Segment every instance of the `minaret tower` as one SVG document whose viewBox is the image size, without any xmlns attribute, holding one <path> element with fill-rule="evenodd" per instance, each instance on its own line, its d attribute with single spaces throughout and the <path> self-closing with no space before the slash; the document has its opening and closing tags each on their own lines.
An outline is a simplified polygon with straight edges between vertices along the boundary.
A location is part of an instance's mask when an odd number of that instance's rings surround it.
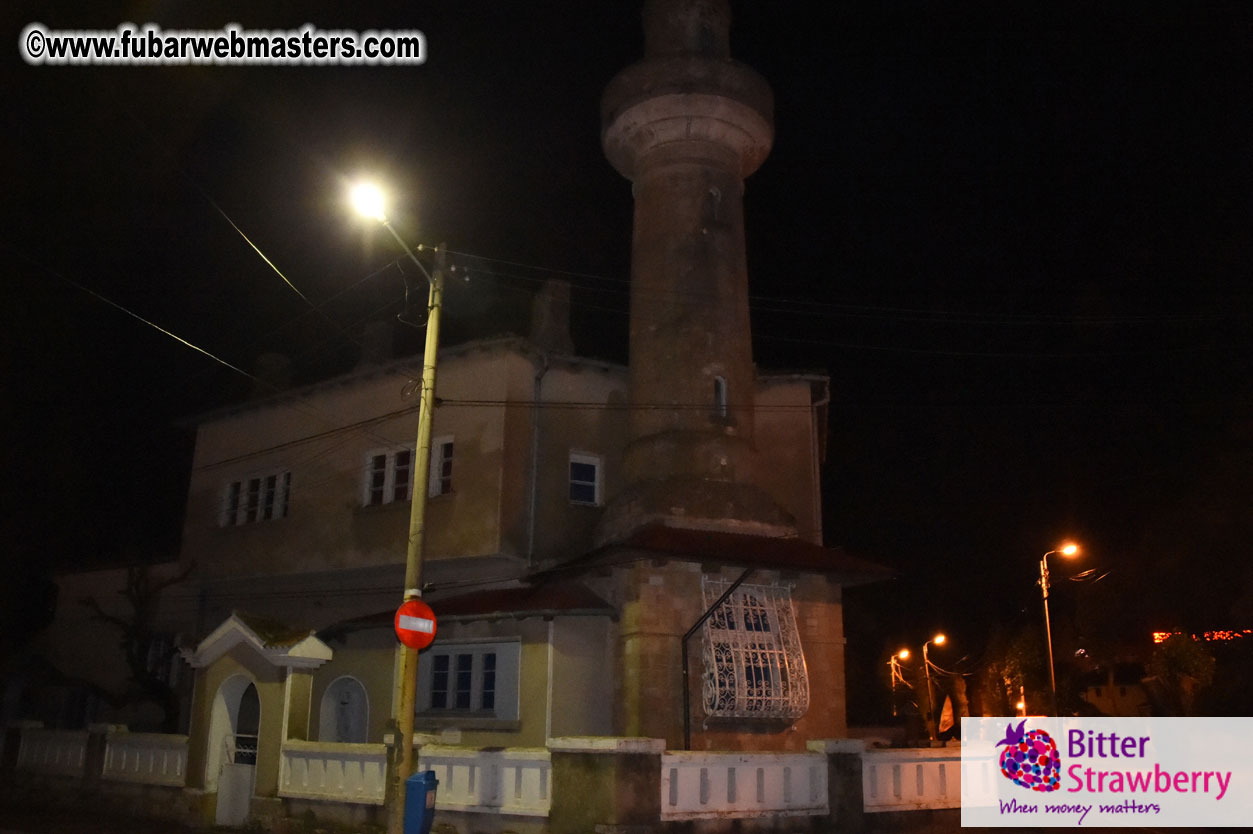
<svg viewBox="0 0 1253 834">
<path fill-rule="evenodd" d="M 613 78 L 602 99 L 603 148 L 611 164 L 632 182 L 635 206 L 632 249 L 629 393 L 632 406 L 623 491 L 612 499 L 602 519 L 597 538 L 606 543 L 625 539 L 635 530 L 651 523 L 779 537 L 796 534 L 790 516 L 754 484 L 753 409 L 755 379 L 751 346 L 743 210 L 743 181 L 764 162 L 773 141 L 773 96 L 764 78 L 730 58 L 728 0 L 647 0 L 644 11 L 645 57 Z"/>
</svg>

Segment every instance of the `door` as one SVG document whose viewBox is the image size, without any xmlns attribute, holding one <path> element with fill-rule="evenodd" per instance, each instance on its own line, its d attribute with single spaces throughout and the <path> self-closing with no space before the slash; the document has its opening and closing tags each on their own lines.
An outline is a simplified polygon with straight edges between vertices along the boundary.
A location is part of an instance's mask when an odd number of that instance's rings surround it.
<svg viewBox="0 0 1253 834">
<path fill-rule="evenodd" d="M 215 824 L 235 827 L 242 826 L 248 818 L 254 788 L 255 768 L 257 758 L 260 703 L 255 685 L 250 683 L 241 694 L 230 732 L 224 736 L 224 747 L 217 782 L 217 800 Z"/>
</svg>

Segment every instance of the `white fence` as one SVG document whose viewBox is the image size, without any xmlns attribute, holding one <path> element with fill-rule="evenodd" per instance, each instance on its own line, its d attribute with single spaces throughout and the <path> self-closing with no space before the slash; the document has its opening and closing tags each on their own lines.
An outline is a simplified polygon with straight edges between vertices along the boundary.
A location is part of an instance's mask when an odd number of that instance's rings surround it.
<svg viewBox="0 0 1253 834">
<path fill-rule="evenodd" d="M 104 779 L 181 787 L 185 785 L 188 747 L 188 737 L 184 735 L 149 733 L 110 732 L 106 738 L 103 765 L 101 774 Z"/>
<path fill-rule="evenodd" d="M 279 796 L 293 798 L 326 800 L 378 805 L 384 802 L 386 779 L 386 746 L 382 744 L 353 744 L 289 740 L 282 746 L 280 768 Z"/>
<path fill-rule="evenodd" d="M 960 748 L 910 748 L 901 749 L 868 750 L 863 753 L 863 806 L 867 813 L 877 812 L 959 808 L 961 799 L 961 761 Z"/>
<path fill-rule="evenodd" d="M 545 749 L 511 748 L 500 750 L 481 750 L 428 745 L 418 751 L 418 770 L 433 770 L 439 782 L 436 797 L 436 810 L 497 813 L 514 815 L 547 817 L 551 803 L 551 768 L 549 751 Z"/>
<path fill-rule="evenodd" d="M 32 728 L 23 728 L 17 763 L 18 769 L 66 775 L 82 775 L 85 767 L 89 733 L 85 731 Z"/>
<path fill-rule="evenodd" d="M 808 753 L 660 751 L 661 741 L 655 742 L 660 761 L 659 807 L 661 821 L 730 819 L 772 816 L 825 816 L 831 813 L 828 796 L 829 753 L 845 742 L 815 742 Z M 481 749 L 426 745 L 419 748 L 419 768 L 434 771 L 439 783 L 435 804 L 438 810 L 547 818 L 553 793 L 550 750 L 525 748 Z M 972 771 L 964 780 L 959 748 L 861 749 L 859 743 L 846 752 L 859 752 L 862 763 L 862 802 L 865 813 L 960 808 L 964 787 L 968 796 L 991 788 L 977 783 L 980 774 Z M 387 751 L 385 744 L 343 744 L 290 740 L 281 749 L 278 794 L 284 797 L 382 806 L 386 791 Z M 186 785 L 188 744 L 187 736 L 109 731 L 104 735 L 102 779 L 178 787 Z M 16 767 L 40 773 L 83 776 L 87 767 L 89 732 L 22 727 Z"/>
<path fill-rule="evenodd" d="M 661 820 L 745 818 L 763 816 L 822 815 L 828 814 L 827 757 L 817 753 L 742 753 L 668 752 L 661 757 Z"/>
</svg>

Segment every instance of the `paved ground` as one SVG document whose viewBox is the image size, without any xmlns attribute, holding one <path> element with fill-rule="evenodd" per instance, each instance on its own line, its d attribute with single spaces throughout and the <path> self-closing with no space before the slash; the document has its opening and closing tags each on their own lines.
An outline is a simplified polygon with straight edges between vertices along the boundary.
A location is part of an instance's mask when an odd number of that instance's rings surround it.
<svg viewBox="0 0 1253 834">
<path fill-rule="evenodd" d="M 208 829 L 196 829 L 172 823 L 164 823 L 106 814 L 93 814 L 80 808 L 68 808 L 35 810 L 6 804 L 0 798 L 0 834 L 215 834 L 239 834 L 239 829 L 214 828 Z M 965 829 L 942 826 L 924 826 L 916 828 L 894 829 L 895 834 L 963 834 L 967 832 L 991 832 L 1002 831 L 1014 834 L 1055 834 L 1059 829 L 1029 829 L 1023 828 L 987 829 Z M 1150 828 L 1085 828 L 1080 831 L 1119 834 L 1130 832 L 1152 832 L 1156 834 L 1198 834 L 1206 829 L 1188 828 L 1154 829 Z"/>
<path fill-rule="evenodd" d="M 0 834 L 191 834 L 195 829 L 171 823 L 164 823 L 106 814 L 90 814 L 80 809 L 43 809 L 35 810 L 0 804 Z M 204 829 L 200 829 L 200 834 L 204 834 Z"/>
</svg>

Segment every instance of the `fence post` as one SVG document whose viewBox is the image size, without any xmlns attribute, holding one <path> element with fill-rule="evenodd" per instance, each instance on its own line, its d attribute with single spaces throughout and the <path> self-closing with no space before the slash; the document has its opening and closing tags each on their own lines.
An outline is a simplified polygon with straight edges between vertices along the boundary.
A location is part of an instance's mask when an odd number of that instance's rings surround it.
<svg viewBox="0 0 1253 834">
<path fill-rule="evenodd" d="M 607 737 L 566 737 L 549 740 L 552 780 L 549 830 L 554 834 L 632 834 L 637 831 L 655 830 L 660 821 L 661 757 L 666 744 L 663 739 Z"/>
<path fill-rule="evenodd" d="M 85 786 L 95 785 L 101 780 L 104 770 L 109 735 L 128 732 L 127 726 L 103 723 L 94 723 L 87 726 L 88 734 L 86 745 L 83 779 Z"/>
<path fill-rule="evenodd" d="M 840 832 L 861 832 L 865 827 L 863 772 L 863 756 L 865 752 L 865 742 L 859 739 L 825 739 L 809 741 L 806 746 L 810 751 L 822 753 L 827 757 L 828 775 L 827 785 L 828 789 L 829 816 L 832 822 L 838 824 Z"/>
</svg>

